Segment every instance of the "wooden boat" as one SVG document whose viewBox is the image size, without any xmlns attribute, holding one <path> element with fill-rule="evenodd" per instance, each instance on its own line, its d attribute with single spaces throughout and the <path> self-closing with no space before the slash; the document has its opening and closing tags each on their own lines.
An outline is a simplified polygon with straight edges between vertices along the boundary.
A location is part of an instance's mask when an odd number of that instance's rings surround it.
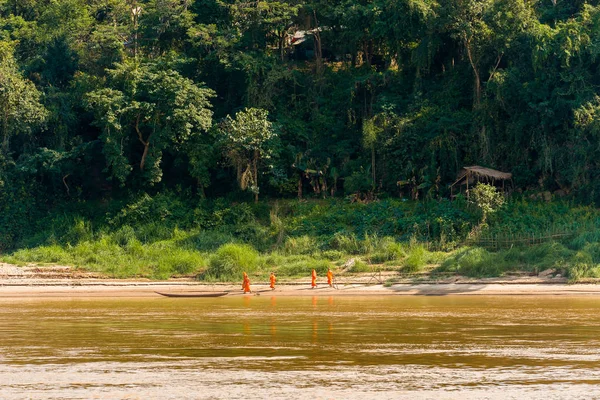
<svg viewBox="0 0 600 400">
<path fill-rule="evenodd" d="M 155 291 L 157 294 L 168 297 L 188 298 L 205 297 L 220 297 L 229 293 L 227 292 L 183 292 L 167 293 Z"/>
</svg>

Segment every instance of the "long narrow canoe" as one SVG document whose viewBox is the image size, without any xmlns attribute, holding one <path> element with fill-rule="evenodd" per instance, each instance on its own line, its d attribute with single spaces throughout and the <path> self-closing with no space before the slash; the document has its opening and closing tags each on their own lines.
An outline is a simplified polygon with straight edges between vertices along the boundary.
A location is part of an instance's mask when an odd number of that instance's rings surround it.
<svg viewBox="0 0 600 400">
<path fill-rule="evenodd" d="M 156 291 L 157 294 L 168 297 L 187 297 L 185 298 L 194 297 L 220 297 L 225 295 L 229 292 L 186 292 L 170 293 L 158 292 Z"/>
</svg>

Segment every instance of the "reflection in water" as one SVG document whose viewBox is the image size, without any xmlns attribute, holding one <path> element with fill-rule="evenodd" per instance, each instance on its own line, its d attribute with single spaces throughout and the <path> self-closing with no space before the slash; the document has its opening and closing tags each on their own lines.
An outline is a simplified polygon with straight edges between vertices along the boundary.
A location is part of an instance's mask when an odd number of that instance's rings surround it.
<svg viewBox="0 0 600 400">
<path fill-rule="evenodd" d="M 428 297 L 329 297 L 326 302 L 318 302 L 317 297 L 291 298 L 235 296 L 216 299 L 150 299 L 0 300 L 0 398 L 170 398 L 285 399 L 308 398 L 361 399 L 423 398 L 454 399 L 459 397 L 501 399 L 537 398 L 546 400 L 555 398 L 588 399 L 600 383 L 599 355 L 600 302 L 594 298 Z"/>
</svg>

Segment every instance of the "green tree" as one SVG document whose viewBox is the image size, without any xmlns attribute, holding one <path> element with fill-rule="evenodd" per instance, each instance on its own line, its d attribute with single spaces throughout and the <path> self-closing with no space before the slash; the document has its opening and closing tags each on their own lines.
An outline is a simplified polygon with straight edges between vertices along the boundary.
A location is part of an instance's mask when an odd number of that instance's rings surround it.
<svg viewBox="0 0 600 400">
<path fill-rule="evenodd" d="M 371 154 L 371 168 L 372 190 L 374 190 L 376 185 L 376 161 L 375 157 L 377 140 L 383 129 L 377 124 L 375 116 L 374 118 L 364 120 L 363 123 L 362 134 L 363 132 L 363 145 L 365 149 L 370 150 Z"/>
<path fill-rule="evenodd" d="M 183 47 L 188 36 L 188 30 L 193 26 L 193 14 L 190 10 L 191 0 L 151 0 L 139 5 L 141 8 L 139 17 L 140 21 L 140 34 L 143 39 L 143 43 L 148 53 L 155 54 L 164 54 L 169 52 L 178 51 Z"/>
<path fill-rule="evenodd" d="M 112 175 L 124 184 L 135 160 L 139 160 L 139 169 L 150 183 L 160 182 L 162 175 L 160 165 L 163 150 L 175 152 L 193 136 L 205 131 L 210 127 L 212 119 L 211 105 L 209 99 L 215 94 L 212 90 L 198 85 L 171 69 L 163 69 L 159 64 L 149 63 L 138 65 L 134 63 L 125 63 L 108 72 L 111 87 L 99 89 L 88 94 L 87 99 L 88 104 L 95 114 L 94 124 L 102 129 L 100 137 L 104 145 L 103 152 Z"/>
<path fill-rule="evenodd" d="M 40 102 L 41 94 L 30 80 L 25 79 L 19 71 L 13 56 L 13 48 L 11 44 L 6 42 L 0 42 L 0 109 L 1 117 L 0 124 L 2 132 L 2 150 L 5 155 L 9 153 L 10 138 L 20 134 L 30 134 L 35 128 L 40 126 L 45 120 L 48 114 L 46 110 Z"/>
<path fill-rule="evenodd" d="M 445 3 L 442 9 L 441 21 L 447 20 L 445 29 L 463 48 L 473 76 L 473 107 L 475 116 L 477 120 L 475 128 L 478 131 L 481 157 L 486 160 L 489 156 L 490 148 L 488 128 L 485 123 L 483 99 L 486 80 L 491 81 L 499 68 L 507 51 L 532 22 L 533 11 L 529 3 L 518 0 L 453 0 Z"/>
<path fill-rule="evenodd" d="M 194 135 L 185 145 L 185 152 L 188 156 L 189 164 L 188 170 L 192 178 L 196 179 L 199 193 L 202 198 L 206 197 L 205 190 L 211 183 L 210 176 L 210 168 L 215 166 L 219 159 L 217 141 L 214 136 L 214 130 L 210 130 L 208 135 Z"/>
<path fill-rule="evenodd" d="M 481 223 L 483 224 L 487 221 L 487 217 L 502 207 L 504 203 L 504 197 L 494 186 L 483 183 L 478 183 L 471 191 L 471 195 L 475 204 L 482 214 L 482 218 Z"/>
<path fill-rule="evenodd" d="M 274 131 L 272 124 L 268 119 L 268 111 L 261 109 L 247 108 L 236 114 L 234 120 L 228 115 L 220 127 L 224 137 L 225 156 L 236 169 L 238 184 L 242 190 L 248 189 L 254 194 L 255 202 L 258 202 L 259 188 L 259 167 L 264 166 L 269 166 L 268 162 L 275 152 L 277 135 Z"/>
</svg>

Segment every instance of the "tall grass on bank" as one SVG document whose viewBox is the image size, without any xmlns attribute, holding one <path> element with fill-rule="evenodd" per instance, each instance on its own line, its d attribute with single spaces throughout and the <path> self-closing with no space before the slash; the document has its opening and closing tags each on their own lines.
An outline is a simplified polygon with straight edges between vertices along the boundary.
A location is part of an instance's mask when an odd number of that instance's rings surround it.
<svg viewBox="0 0 600 400">
<path fill-rule="evenodd" d="M 105 236 L 93 241 L 83 241 L 73 245 L 62 246 L 58 245 L 41 246 L 31 249 L 23 249 L 3 258 L 6 262 L 10 262 L 18 264 L 29 263 L 47 263 L 61 265 L 68 265 L 92 271 L 104 273 L 116 278 L 139 277 L 147 277 L 157 279 L 165 279 L 173 276 L 193 274 L 205 268 L 206 264 L 205 258 L 200 253 L 177 246 L 174 241 L 161 241 L 146 245 L 142 244 L 138 239 L 132 239 L 125 243 L 118 243 L 113 238 Z"/>
<path fill-rule="evenodd" d="M 210 259 L 209 263 L 209 267 L 206 271 L 206 276 L 215 278 L 221 280 L 230 280 L 237 279 L 243 272 L 252 273 L 257 270 L 261 261 L 258 253 L 255 249 L 248 245 L 244 245 L 229 243 L 220 247 Z"/>
<path fill-rule="evenodd" d="M 496 277 L 515 272 L 529 272 L 534 276 L 545 270 L 554 270 L 556 274 L 568 277 L 572 282 L 587 278 L 595 278 L 600 277 L 600 243 L 588 243 L 580 250 L 573 250 L 560 243 L 552 242 L 529 247 L 514 248 L 495 252 L 491 252 L 479 247 L 460 249 L 450 256 L 443 262 L 438 270 L 440 272 L 454 272 L 461 275 L 475 277 Z"/>
<path fill-rule="evenodd" d="M 146 277 L 158 279 L 179 275 L 198 276 L 205 279 L 237 280 L 243 270 L 257 277 L 266 277 L 271 270 L 282 276 L 296 277 L 305 276 L 314 268 L 321 275 L 330 267 L 349 272 L 366 272 L 378 268 L 416 274 L 431 270 L 470 276 L 499 276 L 516 271 L 535 273 L 551 267 L 574 280 L 600 275 L 600 211 L 587 207 L 578 207 L 563 203 L 530 203 L 523 201 L 510 202 L 488 220 L 484 234 L 535 234 L 555 226 L 573 233 L 558 242 L 550 242 L 528 247 L 515 246 L 494 252 L 478 247 L 461 246 L 477 221 L 465 203 L 437 202 L 405 202 L 386 200 L 369 204 L 352 204 L 337 200 L 300 202 L 280 201 L 272 206 L 268 203 L 250 204 L 232 204 L 225 201 L 185 202 L 168 193 L 152 197 L 145 195 L 115 210 L 95 211 L 89 219 L 82 210 L 56 215 L 40 222 L 35 234 L 21 237 L 13 252 L 0 256 L 3 261 L 17 263 L 46 263 L 70 265 L 119 277 Z M 350 259 L 354 259 L 354 268 L 344 267 Z"/>
</svg>

